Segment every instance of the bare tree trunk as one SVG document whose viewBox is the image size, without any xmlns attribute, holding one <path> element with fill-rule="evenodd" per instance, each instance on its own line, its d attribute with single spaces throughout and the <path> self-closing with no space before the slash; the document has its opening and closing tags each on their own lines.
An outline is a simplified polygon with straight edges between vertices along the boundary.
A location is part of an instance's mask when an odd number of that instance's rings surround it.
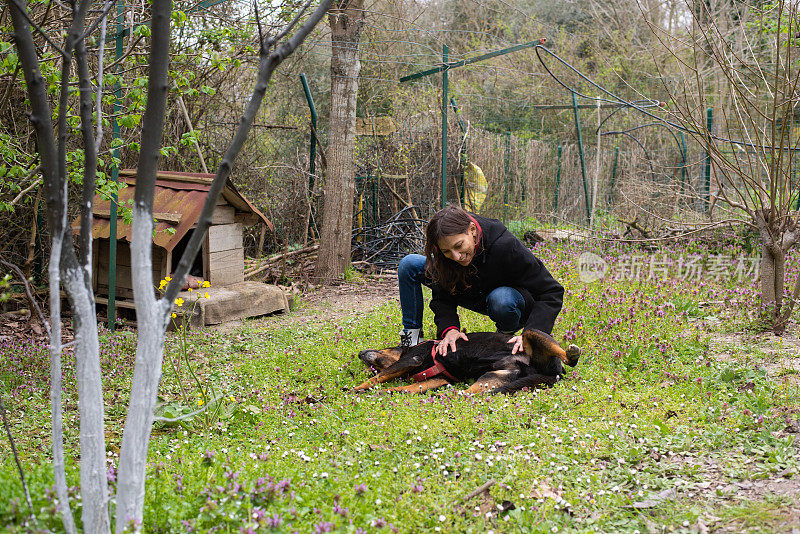
<svg viewBox="0 0 800 534">
<path fill-rule="evenodd" d="M 230 144 L 223 157 L 211 186 L 195 230 L 161 299 L 156 299 L 152 277 L 152 218 L 153 198 L 168 86 L 167 80 L 171 0 L 153 0 L 151 56 L 147 106 L 143 120 L 142 139 L 135 194 L 132 245 L 133 282 L 139 335 L 131 396 L 123 437 L 119 468 L 115 532 L 121 533 L 130 526 L 137 530 L 142 526 L 147 454 L 162 366 L 165 334 L 173 304 L 209 227 L 216 203 L 230 174 L 235 159 L 247 138 L 274 71 L 280 63 L 295 51 L 328 10 L 332 0 L 323 0 L 293 36 L 270 52 L 272 48 L 292 30 L 310 5 L 310 0 L 277 37 L 262 37 L 258 75 L 253 93 Z"/>
<path fill-rule="evenodd" d="M 778 265 L 778 261 L 773 252 L 774 247 L 767 244 L 762 244 L 762 253 L 760 269 L 761 281 L 761 297 L 764 316 L 768 315 L 771 320 L 779 314 L 779 300 L 783 290 L 782 277 L 783 268 Z M 779 282 L 779 271 L 781 274 Z M 777 292 L 780 287 L 780 293 Z"/>
<path fill-rule="evenodd" d="M 356 107 L 360 66 L 358 55 L 360 35 L 364 20 L 363 0 L 341 0 L 329 11 L 332 45 L 331 72 L 331 105 L 327 156 L 328 162 L 324 188 L 324 204 L 319 253 L 314 277 L 324 283 L 329 283 L 339 278 L 350 264 L 354 192 L 355 188 L 354 167 Z"/>
<path fill-rule="evenodd" d="M 51 406 L 53 464 L 57 503 L 65 531 L 71 534 L 77 532 L 69 504 L 65 472 L 62 401 L 62 377 L 61 358 L 63 347 L 61 343 L 60 274 L 60 265 L 65 227 L 66 213 L 59 171 L 58 153 L 53 133 L 52 116 L 47 96 L 48 85 L 41 74 L 37 52 L 28 18 L 14 0 L 8 0 L 14 31 L 15 44 L 23 69 L 31 109 L 30 120 L 36 132 L 48 209 L 48 221 L 52 236 L 49 267 L 50 319 L 49 337 L 51 362 L 50 370 L 51 378 L 50 400 Z"/>
<path fill-rule="evenodd" d="M 142 527 L 146 463 L 158 386 L 160 378 L 167 313 L 172 303 L 156 300 L 152 275 L 152 235 L 153 227 L 152 212 L 154 191 L 165 113 L 168 82 L 171 0 L 154 0 L 152 6 L 150 66 L 146 111 L 143 116 L 141 146 L 134 197 L 131 248 L 132 275 L 138 330 L 138 338 L 134 373 L 119 462 L 115 530 L 118 534 L 131 527 L 137 531 Z"/>
<path fill-rule="evenodd" d="M 75 336 L 76 374 L 78 383 L 80 427 L 82 514 L 84 532 L 109 532 L 110 526 L 108 511 L 108 489 L 104 424 L 104 405 L 99 357 L 99 341 L 92 282 L 92 207 L 96 183 L 97 151 L 92 118 L 93 95 L 85 41 L 83 23 L 89 2 L 85 1 L 80 4 L 83 12 L 77 15 L 80 25 L 75 27 L 75 56 L 80 85 L 80 100 L 79 109 L 84 150 L 84 168 L 82 188 L 80 241 L 80 255 L 77 262 L 74 253 L 62 258 L 63 281 L 72 305 Z M 68 251 L 74 251 L 71 234 L 67 234 Z"/>
</svg>

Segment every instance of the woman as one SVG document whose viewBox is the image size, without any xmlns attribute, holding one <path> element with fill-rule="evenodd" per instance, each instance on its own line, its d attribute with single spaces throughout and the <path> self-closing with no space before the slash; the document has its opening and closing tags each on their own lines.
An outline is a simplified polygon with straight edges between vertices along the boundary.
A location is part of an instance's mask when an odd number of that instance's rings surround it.
<svg viewBox="0 0 800 534">
<path fill-rule="evenodd" d="M 401 333 L 401 344 L 414 345 L 422 341 L 423 299 L 421 285 L 429 286 L 433 292 L 429 308 L 433 309 L 438 338 L 443 341 L 436 348 L 444 356 L 449 350 L 456 351 L 456 339 L 469 339 L 461 330 L 457 307 L 461 306 L 488 316 L 494 321 L 499 332 L 513 334 L 522 328 L 539 330 L 551 334 L 555 320 L 562 307 L 564 289 L 551 275 L 540 260 L 499 221 L 478 216 L 452 205 L 437 212 L 426 227 L 425 255 L 412 254 L 404 257 L 398 267 L 399 292 L 404 329 Z M 522 349 L 522 338 L 518 334 L 510 339 L 513 354 Z"/>
</svg>

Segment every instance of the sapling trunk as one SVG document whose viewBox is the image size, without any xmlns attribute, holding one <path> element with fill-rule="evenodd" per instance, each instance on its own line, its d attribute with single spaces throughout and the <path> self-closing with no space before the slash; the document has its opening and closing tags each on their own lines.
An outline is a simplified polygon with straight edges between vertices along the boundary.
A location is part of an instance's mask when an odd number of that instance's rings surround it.
<svg viewBox="0 0 800 534">
<path fill-rule="evenodd" d="M 269 49 L 275 42 L 262 43 L 256 86 L 229 147 L 225 153 L 211 185 L 198 222 L 162 298 L 156 299 L 152 277 L 152 219 L 153 197 L 168 86 L 167 78 L 171 0 L 153 0 L 152 9 L 150 65 L 147 105 L 143 119 L 142 138 L 135 190 L 131 246 L 133 285 L 139 335 L 131 396 L 123 437 L 118 476 L 116 531 L 120 533 L 132 523 L 135 529 L 142 525 L 147 451 L 162 368 L 165 334 L 173 304 L 204 238 L 219 196 L 230 174 L 235 158 L 246 140 L 275 68 L 298 47 L 327 11 L 332 0 L 324 0 L 293 36 L 270 53 Z M 299 17 L 289 24 L 284 34 L 297 23 Z"/>
<path fill-rule="evenodd" d="M 52 237 L 48 273 L 49 279 L 50 313 L 49 345 L 50 353 L 50 392 L 54 481 L 58 509 L 61 515 L 64 529 L 68 534 L 75 534 L 76 528 L 69 504 L 66 484 L 63 427 L 61 368 L 62 345 L 61 340 L 60 275 L 59 269 L 63 239 L 65 216 L 58 170 L 58 155 L 47 96 L 48 84 L 41 74 L 36 46 L 33 39 L 31 26 L 21 10 L 26 7 L 10 0 L 8 4 L 14 30 L 14 37 L 19 59 L 22 65 L 31 109 L 30 120 L 35 130 L 48 207 L 48 220 Z"/>
</svg>

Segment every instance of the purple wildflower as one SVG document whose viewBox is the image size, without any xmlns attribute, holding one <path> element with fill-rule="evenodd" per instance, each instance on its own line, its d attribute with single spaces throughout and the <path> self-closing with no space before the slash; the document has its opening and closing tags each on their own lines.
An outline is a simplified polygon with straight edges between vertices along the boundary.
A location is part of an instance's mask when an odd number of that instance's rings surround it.
<svg viewBox="0 0 800 534">
<path fill-rule="evenodd" d="M 325 533 L 332 532 L 335 526 L 332 522 L 322 522 L 314 526 L 314 534 L 321 534 Z"/>
<path fill-rule="evenodd" d="M 274 516 L 266 518 L 265 523 L 266 526 L 272 528 L 277 528 L 281 526 L 283 520 L 281 515 L 275 514 Z"/>
</svg>

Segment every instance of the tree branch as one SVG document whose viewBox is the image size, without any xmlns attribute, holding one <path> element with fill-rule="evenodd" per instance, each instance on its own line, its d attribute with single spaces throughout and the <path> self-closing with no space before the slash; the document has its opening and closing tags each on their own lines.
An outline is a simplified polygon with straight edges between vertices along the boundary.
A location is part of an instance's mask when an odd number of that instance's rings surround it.
<svg viewBox="0 0 800 534">
<path fill-rule="evenodd" d="M 14 31 L 14 37 L 19 59 L 22 64 L 31 109 L 30 120 L 35 129 L 48 206 L 48 218 L 52 236 L 49 272 L 50 312 L 50 375 L 51 381 L 50 394 L 52 429 L 52 446 L 55 489 L 64 529 L 68 534 L 76 534 L 76 528 L 69 505 L 64 464 L 63 415 L 61 405 L 62 380 L 61 357 L 61 319 L 59 277 L 59 264 L 63 232 L 61 224 L 62 218 L 59 211 L 61 205 L 58 175 L 58 158 L 47 94 L 48 86 L 41 74 L 37 53 L 26 10 L 15 0 L 8 0 Z"/>
<path fill-rule="evenodd" d="M 97 74 L 98 84 L 95 109 L 96 121 L 95 152 L 99 152 L 102 142 L 103 137 L 102 114 L 102 98 L 104 83 L 104 58 L 107 24 L 107 14 L 111 7 L 117 0 L 106 0 L 107 9 L 101 19 L 98 53 L 98 61 Z"/>
<path fill-rule="evenodd" d="M 13 4 L 22 16 L 26 20 L 27 24 L 43 37 L 47 43 L 59 53 L 62 57 L 66 58 L 67 55 L 65 51 L 54 42 L 50 38 L 47 33 L 39 27 L 36 23 L 32 21 L 27 12 L 27 7 L 18 0 L 9 0 L 9 5 Z"/>
<path fill-rule="evenodd" d="M 107 16 L 110 11 L 116 4 L 117 0 L 106 0 L 106 4 L 98 19 L 88 27 L 84 33 L 81 37 L 82 40 L 91 34 L 96 29 L 98 25 L 102 24 L 101 37 L 104 37 L 105 31 L 104 29 L 106 24 Z M 100 44 L 101 48 L 105 46 L 105 42 L 101 38 Z"/>
</svg>

